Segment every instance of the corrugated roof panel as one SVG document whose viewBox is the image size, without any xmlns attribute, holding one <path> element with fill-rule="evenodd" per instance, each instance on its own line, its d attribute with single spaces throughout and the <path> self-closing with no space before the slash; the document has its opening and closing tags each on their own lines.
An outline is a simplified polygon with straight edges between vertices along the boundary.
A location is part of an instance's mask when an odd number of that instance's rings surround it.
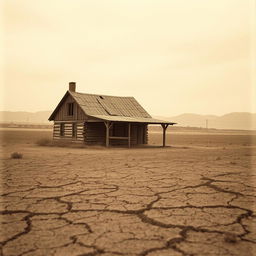
<svg viewBox="0 0 256 256">
<path fill-rule="evenodd" d="M 117 115 L 120 113 L 116 110 L 119 110 L 116 108 L 114 107 L 116 106 L 111 103 L 110 102 L 107 98 L 101 99 L 103 98 L 99 98 L 98 101 L 99 103 L 105 110 L 109 115 Z"/>
<path fill-rule="evenodd" d="M 151 117 L 139 104 L 133 97 L 126 97 L 108 96 L 100 95 L 86 94 L 74 92 L 69 93 L 75 98 L 77 102 L 82 108 L 86 114 L 91 115 L 95 114 L 98 115 L 99 113 L 103 115 L 115 116 L 134 117 Z"/>
</svg>

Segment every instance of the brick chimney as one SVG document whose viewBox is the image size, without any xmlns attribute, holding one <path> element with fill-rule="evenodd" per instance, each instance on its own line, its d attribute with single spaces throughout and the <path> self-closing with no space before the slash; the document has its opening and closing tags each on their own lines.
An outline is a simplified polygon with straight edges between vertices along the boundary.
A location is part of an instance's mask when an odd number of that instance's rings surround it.
<svg viewBox="0 0 256 256">
<path fill-rule="evenodd" d="M 75 92 L 76 90 L 76 82 L 69 82 L 69 91 Z"/>
</svg>

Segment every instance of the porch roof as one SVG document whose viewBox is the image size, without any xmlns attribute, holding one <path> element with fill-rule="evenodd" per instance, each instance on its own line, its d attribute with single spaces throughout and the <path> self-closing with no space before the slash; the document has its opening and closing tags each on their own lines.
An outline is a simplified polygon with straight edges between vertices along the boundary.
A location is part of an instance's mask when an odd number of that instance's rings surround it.
<svg viewBox="0 0 256 256">
<path fill-rule="evenodd" d="M 152 118 L 134 117 L 118 116 L 100 115 L 90 115 L 91 117 L 105 121 L 120 122 L 126 122 L 139 123 L 156 124 L 166 124 L 173 125 L 177 123 L 161 120 Z"/>
</svg>

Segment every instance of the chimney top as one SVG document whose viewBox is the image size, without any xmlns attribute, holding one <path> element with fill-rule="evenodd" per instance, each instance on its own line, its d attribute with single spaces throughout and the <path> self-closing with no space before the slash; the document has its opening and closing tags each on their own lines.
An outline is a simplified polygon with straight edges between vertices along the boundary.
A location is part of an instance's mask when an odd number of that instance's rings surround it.
<svg viewBox="0 0 256 256">
<path fill-rule="evenodd" d="M 76 90 L 76 82 L 69 82 L 69 91 L 75 92 Z"/>
</svg>

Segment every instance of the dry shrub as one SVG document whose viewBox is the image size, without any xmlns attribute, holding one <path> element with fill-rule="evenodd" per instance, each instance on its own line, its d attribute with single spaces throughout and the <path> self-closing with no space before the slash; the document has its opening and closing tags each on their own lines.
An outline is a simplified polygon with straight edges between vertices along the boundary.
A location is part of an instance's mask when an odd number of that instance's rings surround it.
<svg viewBox="0 0 256 256">
<path fill-rule="evenodd" d="M 53 140 L 52 146 L 62 147 L 77 148 L 84 148 L 87 146 L 85 145 L 86 144 L 73 142 L 69 140 L 55 140 L 54 142 Z"/>
<path fill-rule="evenodd" d="M 39 139 L 36 143 L 37 145 L 42 146 L 48 146 L 52 145 L 52 141 L 50 139 L 46 138 L 43 138 Z"/>
<path fill-rule="evenodd" d="M 87 147 L 84 143 L 76 142 L 73 141 L 68 139 L 53 140 L 46 138 L 40 138 L 36 143 L 37 145 L 42 146 L 59 147 L 77 148 L 85 148 Z"/>
<path fill-rule="evenodd" d="M 43 139 L 39 139 L 36 143 L 37 145 L 42 146 L 49 146 L 66 147 L 73 147 L 72 145 L 73 143 L 71 141 L 67 140 L 51 140 L 47 138 L 41 138 Z"/>
<path fill-rule="evenodd" d="M 54 140 L 53 142 L 53 146 L 62 147 L 69 147 L 71 143 L 72 142 L 61 140 Z"/>
<path fill-rule="evenodd" d="M 22 159 L 23 158 L 23 154 L 17 152 L 13 152 L 10 157 L 13 159 Z"/>
</svg>

